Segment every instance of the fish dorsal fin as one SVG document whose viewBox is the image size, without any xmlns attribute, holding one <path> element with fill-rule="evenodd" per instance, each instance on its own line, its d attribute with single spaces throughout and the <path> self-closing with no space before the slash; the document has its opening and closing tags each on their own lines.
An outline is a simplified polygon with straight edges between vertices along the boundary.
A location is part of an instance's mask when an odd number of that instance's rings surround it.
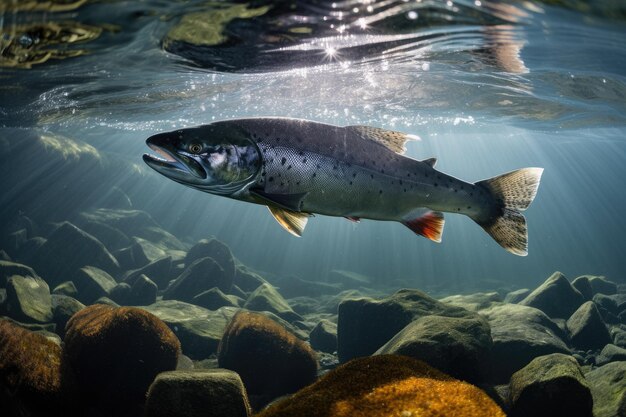
<svg viewBox="0 0 626 417">
<path fill-rule="evenodd" d="M 427 164 L 433 168 L 434 168 L 437 162 L 437 158 L 433 158 L 428 158 L 421 161 L 422 162 Z"/>
<path fill-rule="evenodd" d="M 384 146 L 397 154 L 403 155 L 406 151 L 405 143 L 410 140 L 420 140 L 419 136 L 374 127 L 357 125 L 355 126 L 347 126 L 346 129 L 356 133 L 362 137 L 376 142 Z"/>
<path fill-rule="evenodd" d="M 308 213 L 295 212 L 272 206 L 267 206 L 270 212 L 278 223 L 286 230 L 294 236 L 301 237 L 310 216 Z"/>
</svg>

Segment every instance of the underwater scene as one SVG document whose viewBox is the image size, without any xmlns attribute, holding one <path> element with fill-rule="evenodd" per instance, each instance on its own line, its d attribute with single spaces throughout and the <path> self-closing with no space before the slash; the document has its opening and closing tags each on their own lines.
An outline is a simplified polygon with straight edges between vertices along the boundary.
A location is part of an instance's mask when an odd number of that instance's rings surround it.
<svg viewBox="0 0 626 417">
<path fill-rule="evenodd" d="M 0 0 L 0 416 L 245 417 L 626 416 L 626 3 L 618 0 L 284 0 Z"/>
</svg>

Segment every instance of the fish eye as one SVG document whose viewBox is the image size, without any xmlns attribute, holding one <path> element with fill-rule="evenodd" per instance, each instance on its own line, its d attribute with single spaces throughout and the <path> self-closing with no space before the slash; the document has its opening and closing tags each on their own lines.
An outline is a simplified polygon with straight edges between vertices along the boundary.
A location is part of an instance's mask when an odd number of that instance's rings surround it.
<svg viewBox="0 0 626 417">
<path fill-rule="evenodd" d="M 194 143 L 189 146 L 189 151 L 192 153 L 197 154 L 201 152 L 202 148 L 202 146 L 201 145 L 197 143 Z"/>
</svg>

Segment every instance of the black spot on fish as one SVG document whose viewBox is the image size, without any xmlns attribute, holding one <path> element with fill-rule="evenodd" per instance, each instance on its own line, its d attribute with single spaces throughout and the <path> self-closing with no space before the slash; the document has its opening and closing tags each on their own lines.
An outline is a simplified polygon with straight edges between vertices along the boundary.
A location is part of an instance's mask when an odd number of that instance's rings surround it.
<svg viewBox="0 0 626 417">
<path fill-rule="evenodd" d="M 316 166 L 317 169 L 320 169 L 321 167 L 320 163 L 319 165 L 318 163 Z"/>
<path fill-rule="evenodd" d="M 307 158 L 305 158 L 301 161 L 305 164 L 307 163 Z"/>
<path fill-rule="evenodd" d="M 337 170 L 338 168 L 335 164 L 333 167 L 333 170 Z"/>
<path fill-rule="evenodd" d="M 379 190 L 379 194 L 382 194 L 384 192 L 381 190 Z"/>
<path fill-rule="evenodd" d="M 274 179 L 275 178 L 270 176 L 268 180 L 270 182 L 272 182 Z"/>
<path fill-rule="evenodd" d="M 399 184 L 402 185 L 403 185 L 403 181 L 401 180 L 399 180 Z"/>
<path fill-rule="evenodd" d="M 353 178 L 355 178 L 357 174 L 355 171 L 353 174 Z"/>
<path fill-rule="evenodd" d="M 266 176 L 266 173 L 264 172 L 263 171 L 261 175 L 264 177 Z"/>
<path fill-rule="evenodd" d="M 383 174 L 385 173 L 385 170 L 383 169 L 382 168 L 380 172 Z"/>
<path fill-rule="evenodd" d="M 304 154 L 304 152 L 303 151 L 299 151 L 298 154 L 299 156 L 303 156 Z"/>
<path fill-rule="evenodd" d="M 439 175 L 437 175 L 437 179 L 439 179 L 440 181 L 441 177 L 440 175 Z"/>
<path fill-rule="evenodd" d="M 458 190 L 456 188 L 452 190 L 455 192 L 455 194 Z"/>
<path fill-rule="evenodd" d="M 351 181 L 350 180 L 349 185 L 353 185 L 353 182 Z"/>
<path fill-rule="evenodd" d="M 408 192 L 407 191 L 406 187 L 405 189 L 404 187 L 404 193 Z"/>
<path fill-rule="evenodd" d="M 471 209 L 471 206 L 467 206 L 467 209 Z"/>
<path fill-rule="evenodd" d="M 281 181 L 280 186 L 284 186 L 284 182 L 282 182 Z"/>
<path fill-rule="evenodd" d="M 285 166 L 283 165 L 286 163 L 286 159 L 287 158 L 283 157 L 281 159 L 281 165 Z"/>
<path fill-rule="evenodd" d="M 312 178 L 316 177 L 316 173 L 315 172 L 312 174 Z"/>
<path fill-rule="evenodd" d="M 434 187 L 438 187 L 438 183 L 434 183 Z"/>
<path fill-rule="evenodd" d="M 470 192 L 470 196 L 473 196 L 473 192 Z"/>
<path fill-rule="evenodd" d="M 372 173 L 370 176 L 371 176 L 371 179 L 375 178 L 374 177 Z"/>
</svg>

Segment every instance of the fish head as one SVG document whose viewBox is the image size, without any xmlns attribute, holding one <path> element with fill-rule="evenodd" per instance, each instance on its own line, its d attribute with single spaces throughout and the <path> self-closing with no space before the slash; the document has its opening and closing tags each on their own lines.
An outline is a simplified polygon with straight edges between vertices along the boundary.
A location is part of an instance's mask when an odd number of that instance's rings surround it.
<svg viewBox="0 0 626 417">
<path fill-rule="evenodd" d="M 251 184 L 260 174 L 262 161 L 259 148 L 246 131 L 232 124 L 224 123 L 216 123 L 153 135 L 146 140 L 146 144 L 159 156 L 148 154 L 143 155 L 144 162 L 161 174 L 179 183 L 210 193 L 222 195 L 231 195 Z"/>
</svg>

